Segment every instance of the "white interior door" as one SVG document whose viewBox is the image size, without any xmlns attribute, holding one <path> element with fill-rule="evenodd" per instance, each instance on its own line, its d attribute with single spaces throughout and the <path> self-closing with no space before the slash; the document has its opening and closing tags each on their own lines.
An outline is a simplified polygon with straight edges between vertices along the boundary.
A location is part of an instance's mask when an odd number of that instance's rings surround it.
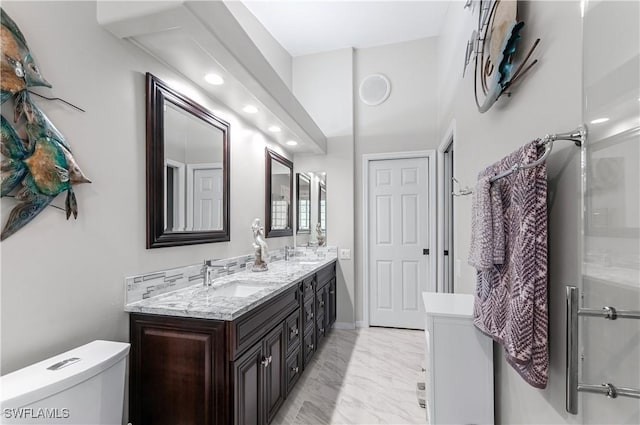
<svg viewBox="0 0 640 425">
<path fill-rule="evenodd" d="M 369 162 L 368 182 L 369 240 L 369 313 L 371 326 L 381 326 L 422 329 L 424 322 L 421 293 L 427 290 L 430 275 L 428 251 L 430 238 L 429 231 L 429 165 L 428 158 L 418 158 L 382 160 Z"/>
<path fill-rule="evenodd" d="M 195 167 L 190 170 L 189 192 L 191 195 L 191 202 L 187 202 L 192 212 L 187 214 L 189 220 L 191 221 L 189 229 L 194 231 L 203 230 L 218 230 L 222 229 L 223 208 L 223 174 L 221 168 L 205 167 Z"/>
</svg>

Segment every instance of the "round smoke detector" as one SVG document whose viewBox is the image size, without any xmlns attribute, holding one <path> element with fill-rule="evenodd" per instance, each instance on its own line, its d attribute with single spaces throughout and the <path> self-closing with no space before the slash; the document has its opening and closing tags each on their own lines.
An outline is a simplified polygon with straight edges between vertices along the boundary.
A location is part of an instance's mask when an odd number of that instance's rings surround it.
<svg viewBox="0 0 640 425">
<path fill-rule="evenodd" d="M 377 106 L 384 102 L 390 96 L 391 87 L 389 79 L 385 76 L 381 74 L 373 74 L 364 78 L 361 83 L 359 89 L 359 96 L 363 103 L 370 106 Z"/>
</svg>

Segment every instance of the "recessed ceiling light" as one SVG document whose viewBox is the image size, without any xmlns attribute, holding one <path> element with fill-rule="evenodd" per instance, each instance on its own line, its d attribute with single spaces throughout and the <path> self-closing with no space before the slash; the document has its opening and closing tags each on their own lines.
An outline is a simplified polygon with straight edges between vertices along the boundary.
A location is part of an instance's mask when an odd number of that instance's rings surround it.
<svg viewBox="0 0 640 425">
<path fill-rule="evenodd" d="M 271 132 L 280 132 L 281 130 L 282 129 L 278 126 L 273 125 L 275 126 L 271 126 L 267 129 Z"/>
<path fill-rule="evenodd" d="M 609 121 L 609 118 L 604 117 L 602 118 L 595 119 L 590 122 L 592 124 L 598 124 L 603 123 Z"/>
<path fill-rule="evenodd" d="M 205 80 L 205 81 L 213 85 L 220 85 L 224 84 L 224 80 L 221 76 L 216 74 L 211 73 L 204 76 Z"/>
<path fill-rule="evenodd" d="M 290 140 L 286 142 L 287 145 L 292 146 L 296 146 L 298 143 L 299 142 L 292 140 Z"/>
<path fill-rule="evenodd" d="M 258 112 L 258 108 L 252 105 L 246 105 L 243 109 L 244 112 L 248 113 L 253 114 Z"/>
</svg>

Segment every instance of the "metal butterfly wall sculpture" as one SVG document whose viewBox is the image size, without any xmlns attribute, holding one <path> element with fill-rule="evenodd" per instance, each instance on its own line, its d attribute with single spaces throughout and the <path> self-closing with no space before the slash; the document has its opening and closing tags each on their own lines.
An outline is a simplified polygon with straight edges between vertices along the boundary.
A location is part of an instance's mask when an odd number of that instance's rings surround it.
<svg viewBox="0 0 640 425">
<path fill-rule="evenodd" d="M 72 155 L 70 146 L 60 132 L 31 98 L 29 88 L 38 86 L 51 87 L 38 68 L 21 31 L 12 19 L 0 8 L 1 35 L 0 40 L 0 72 L 1 104 L 4 111 L 6 100 L 13 99 L 14 107 L 13 116 L 15 125 L 23 124 L 27 136 L 26 140 L 21 139 L 16 128 L 2 115 L 0 124 L 1 182 L 1 197 L 7 196 L 21 184 L 14 197 L 20 202 L 12 210 L 0 235 L 0 240 L 6 239 L 35 218 L 56 196 L 65 191 L 67 195 L 65 206 L 67 219 L 73 214 L 74 218 L 78 216 L 77 201 L 72 186 L 78 184 L 91 182 L 83 174 Z"/>
</svg>

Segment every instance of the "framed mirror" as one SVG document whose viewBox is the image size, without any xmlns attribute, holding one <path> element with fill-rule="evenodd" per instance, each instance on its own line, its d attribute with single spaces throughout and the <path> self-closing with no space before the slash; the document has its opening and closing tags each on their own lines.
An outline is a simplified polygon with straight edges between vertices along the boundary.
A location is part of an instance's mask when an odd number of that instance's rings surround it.
<svg viewBox="0 0 640 425">
<path fill-rule="evenodd" d="M 311 180 L 309 176 L 303 173 L 297 173 L 296 178 L 297 225 L 297 229 L 296 230 L 298 234 L 310 233 L 311 229 Z"/>
<path fill-rule="evenodd" d="M 147 175 L 147 248 L 153 248 L 230 241 L 229 210 L 229 177 L 230 173 L 229 124 L 214 115 L 208 110 L 172 88 L 148 72 L 146 78 L 146 129 Z"/>
<path fill-rule="evenodd" d="M 319 192 L 318 211 L 318 221 L 320 225 L 321 230 L 326 233 L 326 183 L 322 179 L 319 183 L 318 194 Z"/>
<path fill-rule="evenodd" d="M 293 236 L 292 222 L 293 182 L 293 163 L 284 157 L 273 151 L 266 148 L 266 173 L 265 177 L 266 187 L 265 205 L 266 237 Z"/>
</svg>

